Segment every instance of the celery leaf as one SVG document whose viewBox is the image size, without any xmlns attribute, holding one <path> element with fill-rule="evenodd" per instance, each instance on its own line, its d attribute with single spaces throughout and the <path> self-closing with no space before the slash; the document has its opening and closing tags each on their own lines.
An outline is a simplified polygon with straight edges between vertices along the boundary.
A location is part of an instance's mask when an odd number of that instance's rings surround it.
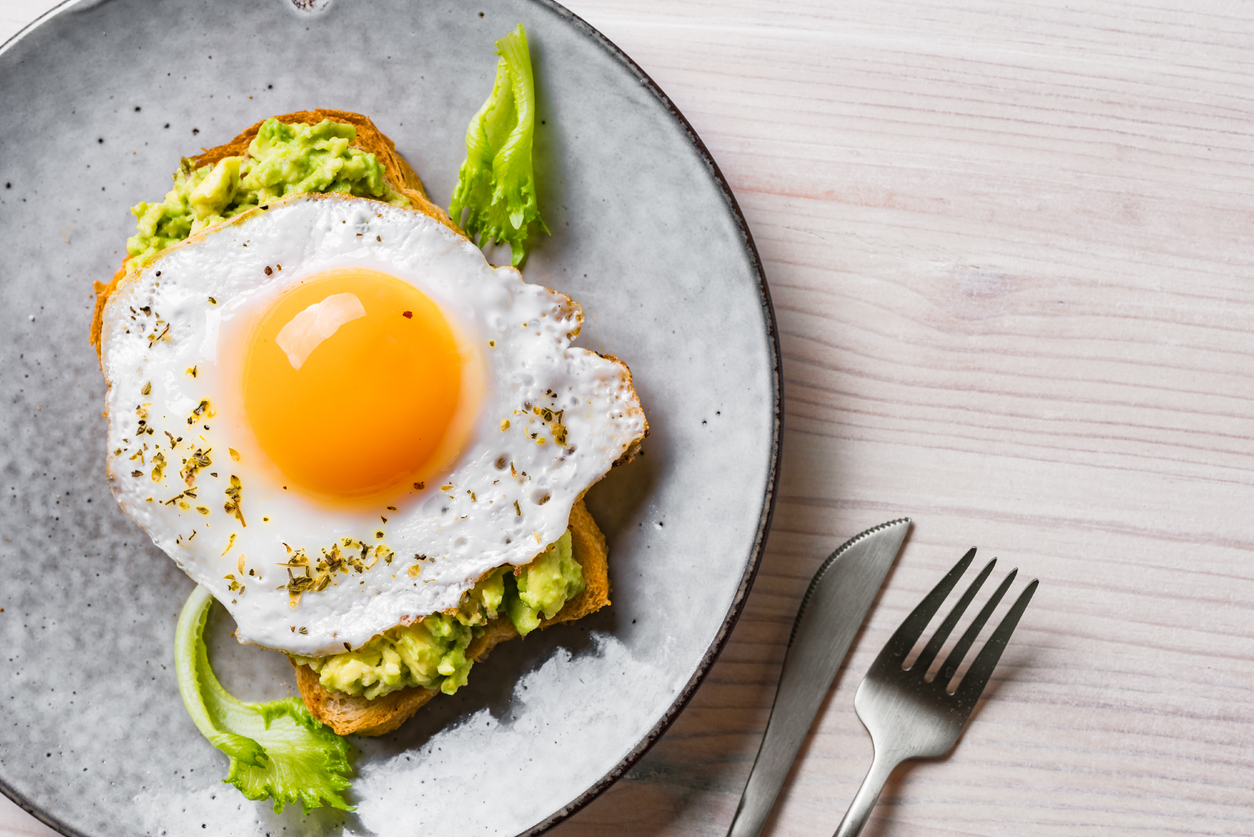
<svg viewBox="0 0 1254 837">
<path fill-rule="evenodd" d="M 185 706 L 202 735 L 230 758 L 228 781 L 252 801 L 271 799 L 276 813 L 299 800 L 305 812 L 324 806 L 353 811 L 341 793 L 351 785 L 346 777 L 350 770 L 345 740 L 316 721 L 298 696 L 257 704 L 241 702 L 224 690 L 211 668 L 202 634 L 213 598 L 204 587 L 197 586 L 185 604 L 176 627 L 175 656 L 177 680 Z"/>
</svg>

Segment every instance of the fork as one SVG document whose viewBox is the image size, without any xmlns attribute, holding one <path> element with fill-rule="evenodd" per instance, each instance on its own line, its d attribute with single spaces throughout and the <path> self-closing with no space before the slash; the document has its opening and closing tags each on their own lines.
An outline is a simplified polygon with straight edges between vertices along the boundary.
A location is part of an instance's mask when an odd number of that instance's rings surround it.
<svg viewBox="0 0 1254 837">
<path fill-rule="evenodd" d="M 962 661 L 1015 578 L 1017 569 L 1011 571 L 975 618 L 930 681 L 925 676 L 951 632 L 992 571 L 997 559 L 990 561 L 969 586 L 908 669 L 903 668 L 908 655 L 935 614 L 975 558 L 976 549 L 972 547 L 920 603 L 893 634 L 870 668 L 854 697 L 857 714 L 872 737 L 874 755 L 871 767 L 834 837 L 856 837 L 865 825 L 892 770 L 907 759 L 941 756 L 952 750 L 1039 582 L 1032 580 L 994 631 L 952 693 L 947 689 Z"/>
</svg>

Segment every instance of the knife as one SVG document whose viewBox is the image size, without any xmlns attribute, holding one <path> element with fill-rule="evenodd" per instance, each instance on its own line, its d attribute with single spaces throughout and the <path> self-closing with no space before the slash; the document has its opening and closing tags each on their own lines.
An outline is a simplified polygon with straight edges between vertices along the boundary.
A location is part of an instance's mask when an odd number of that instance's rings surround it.
<svg viewBox="0 0 1254 837">
<path fill-rule="evenodd" d="M 876 526 L 850 539 L 829 556 L 818 569 L 802 600 L 784 658 L 780 682 L 761 745 L 727 837 L 757 837 L 764 825 L 808 731 L 863 620 L 903 542 L 912 522 L 907 517 Z"/>
</svg>

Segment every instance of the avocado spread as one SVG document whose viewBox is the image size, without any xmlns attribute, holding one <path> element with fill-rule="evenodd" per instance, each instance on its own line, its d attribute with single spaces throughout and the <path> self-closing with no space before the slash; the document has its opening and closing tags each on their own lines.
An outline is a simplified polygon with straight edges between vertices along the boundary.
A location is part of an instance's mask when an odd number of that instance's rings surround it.
<svg viewBox="0 0 1254 837">
<path fill-rule="evenodd" d="M 525 635 L 540 625 L 540 616 L 552 619 L 567 601 L 586 587 L 581 565 L 574 559 L 571 533 L 569 529 L 531 564 L 509 573 L 509 566 L 499 567 L 481 579 L 464 597 L 456 613 L 434 613 L 412 624 L 394 627 L 357 649 L 324 658 L 293 658 L 319 672 L 321 685 L 328 690 L 373 699 L 407 687 L 437 688 L 449 695 L 465 684 L 474 661 L 464 654 L 472 639 L 482 634 L 489 620 L 500 618 L 502 607 L 520 635 Z"/>
<path fill-rule="evenodd" d="M 583 591 L 585 583 L 581 565 L 574 559 L 571 535 L 569 530 L 540 556 L 515 576 L 509 576 L 506 580 L 505 608 L 520 636 L 525 636 L 539 626 L 541 613 L 547 619 L 552 619 L 568 599 Z"/>
<path fill-rule="evenodd" d="M 194 168 L 186 157 L 174 177 L 175 184 L 160 203 L 141 202 L 131 209 L 137 220 L 137 233 L 127 240 L 127 253 L 144 261 L 171 245 L 212 224 L 286 195 L 313 192 L 334 192 L 381 200 L 395 205 L 408 206 L 409 200 L 389 187 L 383 177 L 384 169 L 373 154 L 350 146 L 357 136 L 354 125 L 325 120 L 316 125 L 284 124 L 272 118 L 263 123 L 244 156 L 225 158 L 215 164 Z"/>
</svg>

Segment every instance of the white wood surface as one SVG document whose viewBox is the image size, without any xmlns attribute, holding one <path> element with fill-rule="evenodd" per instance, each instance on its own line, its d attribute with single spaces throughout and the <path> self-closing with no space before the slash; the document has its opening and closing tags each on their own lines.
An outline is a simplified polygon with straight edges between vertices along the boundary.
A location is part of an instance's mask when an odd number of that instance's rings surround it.
<svg viewBox="0 0 1254 837">
<path fill-rule="evenodd" d="M 857 682 L 894 626 L 968 545 L 1042 583 L 982 705 L 952 756 L 895 773 L 866 832 L 872 835 L 1254 835 L 1254 30 L 1254 4 L 1247 2 L 948 0 L 741 1 L 573 0 L 567 4 L 634 57 L 688 116 L 727 176 L 748 218 L 769 274 L 784 351 L 787 426 L 781 495 L 767 554 L 743 618 L 713 672 L 674 727 L 631 774 L 554 834 L 722 835 L 729 823 L 767 719 L 783 647 L 802 591 L 820 560 L 847 536 L 898 514 L 912 515 L 917 525 L 815 728 L 767 832 L 774 835 L 831 834 L 869 763 L 870 744 L 851 707 Z M 0 837 L 52 833 L 0 798 Z M 0 25 L 12 31 L 50 4 L 45 0 L 0 0 Z"/>
</svg>

